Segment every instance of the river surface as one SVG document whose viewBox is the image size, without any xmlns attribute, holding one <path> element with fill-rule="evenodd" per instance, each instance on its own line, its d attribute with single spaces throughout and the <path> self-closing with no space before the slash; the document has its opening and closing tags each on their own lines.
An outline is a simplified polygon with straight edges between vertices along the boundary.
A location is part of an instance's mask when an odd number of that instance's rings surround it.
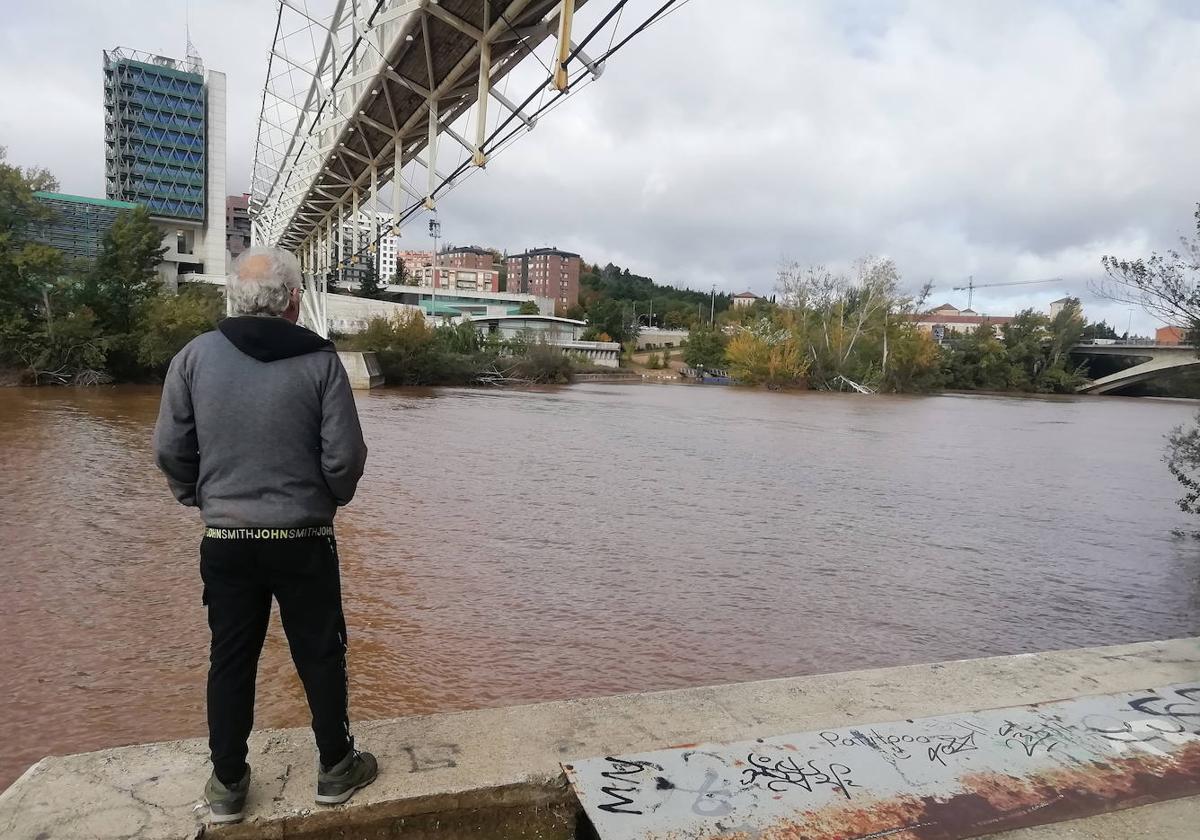
<svg viewBox="0 0 1200 840">
<path fill-rule="evenodd" d="M 383 390 L 358 396 L 371 455 L 358 497 L 337 519 L 350 643 L 352 717 L 360 719 L 1197 634 L 1200 630 L 1200 543 L 1171 531 L 1197 527 L 1173 505 L 1179 490 L 1161 462 L 1164 434 L 1196 413 L 1194 404 L 1109 397 L 1047 400 L 961 396 L 902 398 L 750 392 L 718 387 L 587 385 L 549 391 Z M 43 755 L 203 734 L 207 635 L 198 570 L 196 512 L 176 506 L 152 463 L 149 443 L 159 395 L 156 389 L 46 389 L 0 389 L 0 705 L 6 716 L 0 788 Z M 276 617 L 260 664 L 257 726 L 303 726 L 309 718 Z"/>
</svg>

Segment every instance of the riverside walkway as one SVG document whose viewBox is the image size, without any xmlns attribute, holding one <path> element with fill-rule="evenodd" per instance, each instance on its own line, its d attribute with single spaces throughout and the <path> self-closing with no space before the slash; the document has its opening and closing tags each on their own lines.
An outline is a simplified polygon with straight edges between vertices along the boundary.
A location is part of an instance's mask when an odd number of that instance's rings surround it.
<svg viewBox="0 0 1200 840">
<path fill-rule="evenodd" d="M 566 701 L 356 724 L 356 735 L 381 758 L 381 778 L 345 806 L 323 810 L 312 804 L 314 760 L 309 730 L 262 731 L 250 739 L 254 780 L 245 824 L 206 831 L 197 799 L 207 772 L 205 742 L 193 740 L 125 747 L 40 761 L 0 796 L 0 837 L 28 840 L 72 838 L 323 838 L 327 837 L 550 838 L 592 837 L 561 765 L 586 758 L 837 729 L 962 712 L 1200 682 L 1200 639 L 1174 640 L 868 670 L 644 694 Z M 1083 819 L 1005 832 L 1004 840 L 1112 840 L 1137 837 L 1194 840 L 1200 819 L 1200 797 L 1191 796 Z M 961 833 L 889 832 L 903 840 L 981 835 L 979 828 Z"/>
</svg>

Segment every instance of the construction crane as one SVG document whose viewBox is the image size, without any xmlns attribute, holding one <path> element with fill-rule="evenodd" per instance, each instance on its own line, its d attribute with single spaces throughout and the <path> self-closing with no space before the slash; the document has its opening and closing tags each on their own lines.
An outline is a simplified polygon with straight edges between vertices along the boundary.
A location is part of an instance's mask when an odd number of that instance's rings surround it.
<svg viewBox="0 0 1200 840">
<path fill-rule="evenodd" d="M 969 276 L 967 286 L 953 287 L 953 291 L 968 291 L 968 309 L 972 308 L 974 288 L 982 288 L 1023 285 L 1056 282 L 1062 282 L 1062 278 L 1058 277 L 1037 280 L 1025 281 L 1017 281 L 981 284 L 975 284 L 973 280 L 973 276 Z"/>
</svg>

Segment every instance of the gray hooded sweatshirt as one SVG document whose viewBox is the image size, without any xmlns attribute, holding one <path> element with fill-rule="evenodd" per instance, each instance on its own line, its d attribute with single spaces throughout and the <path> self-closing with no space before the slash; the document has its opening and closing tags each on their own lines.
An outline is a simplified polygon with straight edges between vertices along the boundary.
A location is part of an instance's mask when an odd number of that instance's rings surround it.
<svg viewBox="0 0 1200 840">
<path fill-rule="evenodd" d="M 282 318 L 243 316 L 223 319 L 217 330 L 195 338 L 173 358 L 166 377 L 154 437 L 155 458 L 178 502 L 199 508 L 206 526 L 224 528 L 294 528 L 332 524 L 337 507 L 351 502 L 368 455 L 348 379 L 331 342 Z"/>
</svg>

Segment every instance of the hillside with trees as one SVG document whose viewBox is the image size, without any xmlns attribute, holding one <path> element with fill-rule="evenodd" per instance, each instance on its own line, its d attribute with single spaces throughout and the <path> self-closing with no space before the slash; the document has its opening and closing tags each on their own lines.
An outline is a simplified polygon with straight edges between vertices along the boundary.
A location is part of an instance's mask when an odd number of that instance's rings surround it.
<svg viewBox="0 0 1200 840">
<path fill-rule="evenodd" d="M 604 266 L 584 264 L 581 268 L 579 304 L 568 310 L 567 317 L 586 318 L 592 325 L 602 325 L 600 330 L 614 340 L 625 341 L 637 335 L 634 326 L 651 326 L 688 329 L 708 322 L 711 307 L 718 315 L 731 307 L 731 295 L 717 292 L 714 300 L 708 292 L 657 284 L 653 279 L 609 263 Z"/>
</svg>

